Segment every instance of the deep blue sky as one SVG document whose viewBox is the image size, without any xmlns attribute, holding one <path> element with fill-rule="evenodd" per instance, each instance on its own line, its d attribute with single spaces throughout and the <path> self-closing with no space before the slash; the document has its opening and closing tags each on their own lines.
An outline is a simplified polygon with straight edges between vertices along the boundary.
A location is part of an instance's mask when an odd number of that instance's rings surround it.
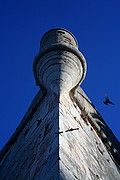
<svg viewBox="0 0 120 180">
<path fill-rule="evenodd" d="M 120 108 L 120 37 L 120 0 L 62 0 L 58 1 L 52 0 L 20 0 L 22 1 L 9 0 L 1 1 L 0 2 L 0 81 L 1 85 L 0 92 L 0 100 L 1 104 L 0 113 L 0 149 L 6 143 L 20 122 L 27 110 L 32 100 L 40 88 L 35 86 L 35 82 L 32 70 L 32 66 L 33 60 L 39 49 L 39 42 L 44 33 L 52 28 L 59 27 L 65 28 L 72 32 L 78 40 L 79 48 L 85 57 L 88 65 L 87 75 L 81 86 L 102 116 L 117 138 L 120 140 L 120 120 L 119 116 Z M 114 105 L 105 106 L 103 103 L 105 95 L 108 95 L 111 100 L 116 104 Z"/>
</svg>

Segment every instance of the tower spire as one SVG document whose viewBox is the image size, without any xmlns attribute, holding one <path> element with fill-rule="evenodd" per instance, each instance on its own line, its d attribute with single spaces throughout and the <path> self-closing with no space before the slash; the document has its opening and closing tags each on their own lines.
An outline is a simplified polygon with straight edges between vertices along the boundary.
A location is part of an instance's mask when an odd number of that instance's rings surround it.
<svg viewBox="0 0 120 180">
<path fill-rule="evenodd" d="M 40 86 L 40 90 L 33 100 L 27 112 L 23 118 L 19 126 L 8 142 L 2 150 L 0 156 L 1 160 L 0 167 L 0 179 L 32 179 L 49 180 L 53 179 L 58 180 L 58 179 L 65 180 L 92 180 L 103 179 L 116 180 L 120 179 L 120 144 L 101 116 L 95 108 L 80 86 L 80 85 L 84 79 L 86 72 L 86 62 L 84 57 L 78 49 L 78 44 L 74 36 L 67 30 L 60 28 L 49 30 L 42 38 L 39 51 L 33 62 L 33 68 L 36 84 Z"/>
<path fill-rule="evenodd" d="M 80 51 L 78 49 L 78 45 L 77 41 L 73 35 L 67 30 L 60 28 L 58 29 L 53 29 L 47 32 L 43 37 L 40 44 L 40 50 L 34 61 L 33 66 L 34 73 L 37 84 L 40 85 L 44 86 L 47 90 L 50 90 L 58 94 L 60 94 L 63 92 L 68 92 L 83 81 L 84 78 L 86 73 L 86 62 L 84 57 Z"/>
</svg>

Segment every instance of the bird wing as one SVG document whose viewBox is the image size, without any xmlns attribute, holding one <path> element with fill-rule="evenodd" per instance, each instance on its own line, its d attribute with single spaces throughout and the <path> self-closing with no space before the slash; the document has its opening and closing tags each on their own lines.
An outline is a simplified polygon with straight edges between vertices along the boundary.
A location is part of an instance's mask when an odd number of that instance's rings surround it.
<svg viewBox="0 0 120 180">
<path fill-rule="evenodd" d="M 113 102 L 109 101 L 110 104 L 115 104 Z"/>
</svg>

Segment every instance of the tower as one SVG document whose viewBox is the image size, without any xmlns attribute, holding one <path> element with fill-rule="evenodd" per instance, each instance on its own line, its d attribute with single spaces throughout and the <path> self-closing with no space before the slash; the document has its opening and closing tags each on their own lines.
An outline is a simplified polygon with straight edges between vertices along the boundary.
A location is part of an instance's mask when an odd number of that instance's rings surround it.
<svg viewBox="0 0 120 180">
<path fill-rule="evenodd" d="M 53 29 L 47 32 L 43 37 L 40 44 L 40 50 L 34 60 L 33 69 L 36 83 L 40 88 L 40 90 L 33 100 L 27 112 L 23 118 L 20 124 L 10 139 L 1 151 L 0 175 L 0 179 L 20 179 L 59 180 L 57 179 L 66 180 L 95 180 L 99 179 L 110 180 L 116 180 L 120 179 L 120 171 L 119 167 L 120 163 L 120 144 L 103 119 L 84 92 L 80 87 L 80 85 L 84 79 L 86 72 L 86 61 L 83 55 L 78 49 L 78 45 L 74 36 L 69 31 L 59 28 L 57 29 Z"/>
</svg>

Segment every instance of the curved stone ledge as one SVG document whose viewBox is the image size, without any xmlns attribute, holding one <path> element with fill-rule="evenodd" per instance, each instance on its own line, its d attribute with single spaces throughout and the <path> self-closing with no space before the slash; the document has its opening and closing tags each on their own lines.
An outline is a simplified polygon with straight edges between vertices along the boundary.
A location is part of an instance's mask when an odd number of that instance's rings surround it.
<svg viewBox="0 0 120 180">
<path fill-rule="evenodd" d="M 51 90 L 57 94 L 59 94 L 63 92 L 68 92 L 78 84 L 79 84 L 80 81 L 82 77 L 83 71 L 82 65 L 78 58 L 73 53 L 66 51 L 56 51 L 52 52 L 49 52 L 49 54 L 44 55 L 40 60 L 37 65 L 36 68 L 37 79 L 39 79 L 40 84 L 41 84 L 47 89 Z"/>
<path fill-rule="evenodd" d="M 68 92 L 77 85 L 81 83 L 83 80 L 86 74 L 86 62 L 84 57 L 80 51 L 78 49 L 77 42 L 73 35 L 67 31 L 67 32 L 66 36 L 58 36 L 57 32 L 59 32 L 59 29 L 53 29 L 44 35 L 41 41 L 41 48 L 37 56 L 35 57 L 33 65 L 33 69 L 37 85 L 43 85 L 45 88 L 50 90 L 51 86 L 54 93 L 54 91 L 58 94 L 65 91 Z M 52 72 L 53 75 L 50 81 L 48 82 L 45 80 Z M 47 73 L 45 74 L 41 74 L 41 71 L 45 71 L 43 70 L 47 69 Z M 54 88 L 52 82 L 58 86 L 58 89 Z M 51 69 L 49 69 L 47 64 L 51 64 L 52 68 Z M 70 40 L 69 42 L 65 41 L 65 38 L 68 38 Z M 54 36 L 49 36 L 53 33 Z M 64 33 L 64 31 L 62 28 L 62 33 Z M 52 65 L 57 64 L 56 66 L 52 66 Z M 75 67 L 77 67 L 76 69 L 75 71 Z M 45 76 L 45 77 L 42 76 L 46 75 Z"/>
</svg>

